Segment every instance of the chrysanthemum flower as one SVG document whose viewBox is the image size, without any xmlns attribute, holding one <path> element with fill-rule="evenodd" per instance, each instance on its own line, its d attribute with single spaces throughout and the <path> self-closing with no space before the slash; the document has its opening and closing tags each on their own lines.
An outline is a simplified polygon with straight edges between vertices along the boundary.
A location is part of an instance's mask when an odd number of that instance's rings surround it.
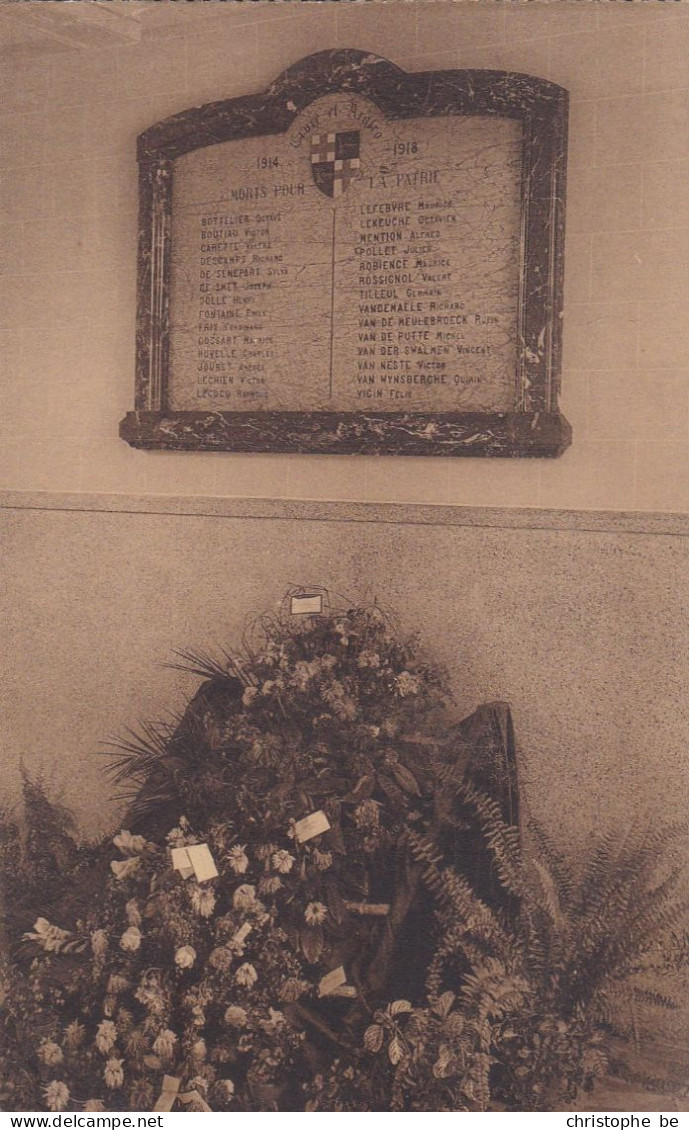
<svg viewBox="0 0 689 1130">
<path fill-rule="evenodd" d="M 272 856 L 272 865 L 280 874 L 286 874 L 290 872 L 295 862 L 295 858 L 287 850 L 281 849 L 274 852 Z"/>
<path fill-rule="evenodd" d="M 125 910 L 127 921 L 130 926 L 141 926 L 142 921 L 142 917 L 139 909 L 138 900 L 134 898 L 128 901 L 125 906 Z"/>
<path fill-rule="evenodd" d="M 258 975 L 253 965 L 249 963 L 245 963 L 239 967 L 235 973 L 235 979 L 239 985 L 250 988 L 255 984 L 258 979 Z"/>
<path fill-rule="evenodd" d="M 319 902 L 310 902 L 307 906 L 304 912 L 305 919 L 308 925 L 313 926 L 320 925 L 325 921 L 328 912 L 326 906 Z"/>
<path fill-rule="evenodd" d="M 47 952 L 59 952 L 63 945 L 71 936 L 69 932 L 53 925 L 45 918 L 39 917 L 34 924 L 32 932 L 28 932 L 23 935 L 24 940 L 35 942 Z"/>
<path fill-rule="evenodd" d="M 180 968 L 187 969 L 192 967 L 196 959 L 196 950 L 191 946 L 185 945 L 176 949 L 175 958 L 175 962 Z"/>
<path fill-rule="evenodd" d="M 172 1030 L 168 1029 L 163 1029 L 156 1038 L 153 1044 L 153 1052 L 162 1059 L 168 1059 L 173 1053 L 178 1038 Z"/>
<path fill-rule="evenodd" d="M 208 960 L 208 964 L 213 968 L 221 972 L 225 972 L 231 967 L 234 955 L 227 947 L 220 946 L 213 949 L 210 954 Z"/>
<path fill-rule="evenodd" d="M 316 848 L 312 853 L 312 858 L 315 865 L 319 870 L 326 870 L 332 866 L 333 860 L 333 856 L 331 852 L 323 852 Z"/>
<path fill-rule="evenodd" d="M 106 932 L 102 929 L 97 929 L 91 933 L 91 945 L 94 955 L 98 958 L 102 957 L 107 951 L 109 944 Z"/>
<path fill-rule="evenodd" d="M 254 886 L 249 884 L 243 884 L 234 891 L 233 898 L 233 906 L 237 909 L 248 910 L 253 906 L 256 900 L 256 890 Z"/>
<path fill-rule="evenodd" d="M 123 880 L 128 878 L 138 870 L 140 862 L 140 856 L 136 856 L 123 860 L 115 860 L 111 861 L 111 869 L 118 880 Z"/>
<path fill-rule="evenodd" d="M 243 874 L 247 871 L 249 864 L 249 859 L 246 850 L 246 845 L 235 844 L 231 847 L 227 857 L 228 865 L 235 874 Z"/>
<path fill-rule="evenodd" d="M 95 1039 L 96 1045 L 99 1051 L 104 1054 L 109 1054 L 114 1047 L 117 1039 L 117 1030 L 116 1026 L 112 1020 L 103 1020 L 99 1025 L 97 1030 Z"/>
<path fill-rule="evenodd" d="M 84 1110 L 88 1112 L 101 1112 L 105 1111 L 105 1105 L 101 1099 L 88 1099 L 84 1105 Z"/>
<path fill-rule="evenodd" d="M 110 1058 L 107 1062 L 104 1069 L 104 1079 L 106 1084 L 109 1088 L 114 1089 L 121 1087 L 124 1081 L 124 1073 L 122 1067 L 123 1059 Z"/>
<path fill-rule="evenodd" d="M 229 1101 L 234 1096 L 235 1090 L 235 1086 L 232 1080 L 228 1079 L 223 1079 L 218 1081 L 216 1085 L 220 1094 L 225 1101 Z"/>
<path fill-rule="evenodd" d="M 226 1023 L 236 1028 L 241 1028 L 245 1027 L 248 1021 L 247 1011 L 239 1006 L 234 1005 L 230 1005 L 225 1012 L 224 1018 Z"/>
<path fill-rule="evenodd" d="M 152 1109 L 154 1097 L 153 1089 L 149 1082 L 144 1079 L 138 1078 L 133 1085 L 130 1094 L 130 1105 L 133 1110 L 144 1111 Z"/>
<path fill-rule="evenodd" d="M 122 935 L 120 939 L 120 948 L 127 952 L 136 952 L 140 947 L 142 939 L 142 934 L 137 926 L 130 926 Z"/>
<path fill-rule="evenodd" d="M 272 875 L 262 876 L 259 880 L 258 887 L 259 894 L 264 895 L 274 895 L 282 886 L 282 880 L 277 876 Z"/>
<path fill-rule="evenodd" d="M 212 914 L 216 904 L 216 898 L 212 888 L 204 888 L 196 885 L 191 889 L 190 898 L 193 909 L 202 917 L 209 918 Z"/>
<path fill-rule="evenodd" d="M 193 1058 L 198 1061 L 202 1061 L 206 1058 L 207 1052 L 207 1046 L 205 1041 L 203 1038 L 199 1038 L 192 1043 L 191 1052 Z"/>
<path fill-rule="evenodd" d="M 43 1092 L 48 1109 L 54 1111 L 60 1111 L 65 1109 L 70 1099 L 70 1093 L 68 1088 L 64 1082 L 53 1080 L 45 1087 Z"/>
<path fill-rule="evenodd" d="M 82 1044 L 85 1036 L 85 1028 L 77 1021 L 73 1021 L 66 1026 L 64 1036 L 64 1044 L 69 1050 L 74 1050 Z"/>
<path fill-rule="evenodd" d="M 296 978 L 288 978 L 282 985 L 279 992 L 280 999 L 290 1003 L 299 999 L 309 988 L 307 982 Z"/>
<path fill-rule="evenodd" d="M 63 1053 L 60 1047 L 55 1041 L 48 1039 L 44 1039 L 39 1046 L 37 1050 L 37 1055 L 46 1066 L 55 1066 L 61 1063 L 63 1059 Z"/>
<path fill-rule="evenodd" d="M 252 686 L 247 686 L 243 692 L 242 701 L 244 706 L 249 707 L 252 705 L 258 695 L 258 691 L 256 687 Z"/>
<path fill-rule="evenodd" d="M 419 679 L 406 670 L 396 676 L 395 683 L 397 694 L 401 697 L 405 697 L 417 694 L 420 688 Z"/>
<path fill-rule="evenodd" d="M 107 983 L 107 992 L 110 994 L 116 995 L 125 991 L 131 987 L 131 982 L 125 977 L 120 974 L 111 974 Z"/>
<path fill-rule="evenodd" d="M 118 835 L 113 838 L 113 842 L 116 847 L 126 855 L 137 855 L 144 851 L 146 844 L 145 838 L 139 835 L 133 835 L 127 830 L 122 830 Z"/>
</svg>

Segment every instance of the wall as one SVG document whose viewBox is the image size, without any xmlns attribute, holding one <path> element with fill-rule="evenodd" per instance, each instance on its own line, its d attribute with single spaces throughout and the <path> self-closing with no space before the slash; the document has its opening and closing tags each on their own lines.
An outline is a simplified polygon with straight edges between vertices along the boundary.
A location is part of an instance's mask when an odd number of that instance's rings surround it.
<svg viewBox="0 0 689 1130">
<path fill-rule="evenodd" d="M 168 26 L 164 4 L 150 7 L 143 42 L 30 55 L 6 52 L 0 106 L 0 150 L 3 154 L 0 309 L 3 365 L 1 488 L 36 490 L 407 501 L 478 505 L 686 510 L 689 502 L 689 383 L 688 341 L 689 227 L 686 180 L 689 157 L 689 4 L 657 0 L 563 0 L 504 3 L 499 0 L 341 4 L 259 3 L 175 5 L 181 16 Z M 552 79 L 571 90 L 563 409 L 574 425 L 574 447 L 555 462 L 208 455 L 135 452 L 117 438 L 118 421 L 132 405 L 136 231 L 135 135 L 153 122 L 198 103 L 260 90 L 281 70 L 304 55 L 332 46 L 354 46 L 383 54 L 405 68 L 485 67 L 521 70 Z"/>
<path fill-rule="evenodd" d="M 352 601 L 378 601 L 395 609 L 406 632 L 417 631 L 428 654 L 449 669 L 457 718 L 467 715 L 481 702 L 506 698 L 512 705 L 520 753 L 520 772 L 528 806 L 569 851 L 583 848 L 605 831 L 684 816 L 688 795 L 689 669 L 680 660 L 689 647 L 689 594 L 685 582 L 689 553 L 689 523 L 684 519 L 657 520 L 653 527 L 621 517 L 600 518 L 415 507 L 222 502 L 213 508 L 181 499 L 167 503 L 109 499 L 110 512 L 95 498 L 74 498 L 76 510 L 8 509 L 0 514 L 8 580 L 0 596 L 8 662 L 0 684 L 6 740 L 5 785 L 15 789 L 20 758 L 31 768 L 43 767 L 88 828 L 114 819 L 100 757 L 103 741 L 185 706 L 198 680 L 164 668 L 176 648 L 239 649 L 248 617 L 273 610 L 290 584 L 318 583 Z"/>
</svg>

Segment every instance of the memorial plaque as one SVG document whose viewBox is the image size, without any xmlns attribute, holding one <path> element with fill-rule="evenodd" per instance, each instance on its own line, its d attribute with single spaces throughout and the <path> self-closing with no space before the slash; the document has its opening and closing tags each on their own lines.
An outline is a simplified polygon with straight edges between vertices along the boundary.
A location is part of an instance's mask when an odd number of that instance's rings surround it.
<svg viewBox="0 0 689 1130">
<path fill-rule="evenodd" d="M 406 74 L 383 59 L 353 51 L 332 51 L 309 58 L 283 74 L 266 94 L 212 104 L 169 119 L 143 134 L 139 143 L 141 178 L 137 409 L 123 420 L 122 436 L 137 446 L 247 451 L 366 452 L 410 454 L 557 455 L 570 441 L 569 427 L 557 409 L 560 345 L 566 92 L 542 79 L 491 71 L 458 71 Z"/>
</svg>

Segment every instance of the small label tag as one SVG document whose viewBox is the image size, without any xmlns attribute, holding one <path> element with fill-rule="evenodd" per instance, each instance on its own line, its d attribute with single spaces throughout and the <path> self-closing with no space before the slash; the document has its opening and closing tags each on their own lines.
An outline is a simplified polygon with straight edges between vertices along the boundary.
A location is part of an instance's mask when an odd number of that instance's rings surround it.
<svg viewBox="0 0 689 1130">
<path fill-rule="evenodd" d="M 298 842 L 303 843 L 318 835 L 328 831 L 331 827 L 327 817 L 322 810 L 319 810 L 296 822 L 295 827 L 295 834 Z"/>
<path fill-rule="evenodd" d="M 207 844 L 202 844 L 187 846 L 188 857 L 193 869 L 197 881 L 202 882 L 217 877 L 219 873 Z"/>
<path fill-rule="evenodd" d="M 161 1093 L 153 1109 L 158 1112 L 170 1112 L 178 1095 L 181 1079 L 164 1074 Z"/>
<path fill-rule="evenodd" d="M 346 984 L 346 975 L 343 965 L 333 970 L 322 978 L 318 985 L 318 993 L 319 997 L 332 995 L 335 990 Z"/>
<path fill-rule="evenodd" d="M 292 615 L 309 614 L 320 614 L 323 610 L 323 598 L 322 594 L 301 594 L 303 595 L 291 596 L 290 610 Z"/>
<path fill-rule="evenodd" d="M 237 931 L 231 940 L 236 943 L 242 944 L 251 932 L 253 928 L 252 924 L 246 921 Z"/>
<path fill-rule="evenodd" d="M 172 862 L 173 869 L 179 871 L 183 879 L 189 878 L 194 872 L 194 868 L 189 857 L 188 850 L 186 847 L 171 848 Z"/>
</svg>

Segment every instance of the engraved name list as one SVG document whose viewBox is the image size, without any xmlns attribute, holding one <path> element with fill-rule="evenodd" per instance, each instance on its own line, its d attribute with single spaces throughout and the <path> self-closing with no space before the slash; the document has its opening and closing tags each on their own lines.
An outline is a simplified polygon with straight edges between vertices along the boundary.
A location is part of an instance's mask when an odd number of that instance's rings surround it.
<svg viewBox="0 0 689 1130">
<path fill-rule="evenodd" d="M 522 127 L 519 120 L 485 115 L 387 121 L 365 97 L 333 93 L 311 103 L 284 134 L 252 137 L 204 147 L 178 157 L 174 176 L 170 287 L 170 408 L 176 411 L 337 410 L 513 412 L 516 393 L 522 155 Z"/>
</svg>

